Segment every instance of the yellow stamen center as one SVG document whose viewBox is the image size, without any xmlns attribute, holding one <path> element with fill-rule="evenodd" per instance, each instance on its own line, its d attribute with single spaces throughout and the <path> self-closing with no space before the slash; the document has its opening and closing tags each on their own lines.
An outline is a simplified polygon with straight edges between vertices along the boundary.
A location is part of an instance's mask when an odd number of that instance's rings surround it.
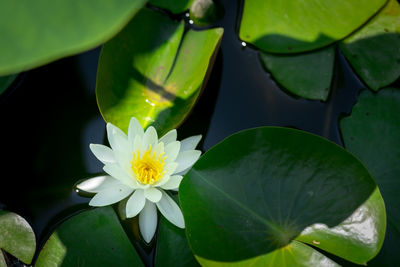
<svg viewBox="0 0 400 267">
<path fill-rule="evenodd" d="M 133 153 L 133 159 L 131 163 L 131 167 L 138 181 L 143 184 L 152 184 L 156 182 L 161 179 L 165 171 L 163 171 L 165 163 L 166 156 L 162 153 L 158 155 L 154 152 L 152 154 L 152 146 L 150 145 L 148 149 L 144 153 L 141 157 L 139 150 L 135 152 L 137 153 Z"/>
</svg>

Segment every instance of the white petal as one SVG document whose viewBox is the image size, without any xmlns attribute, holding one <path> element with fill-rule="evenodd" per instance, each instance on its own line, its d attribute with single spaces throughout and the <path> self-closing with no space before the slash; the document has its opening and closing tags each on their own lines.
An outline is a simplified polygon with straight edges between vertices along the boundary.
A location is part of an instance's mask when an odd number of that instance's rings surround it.
<svg viewBox="0 0 400 267">
<path fill-rule="evenodd" d="M 139 152 L 142 157 L 144 153 L 146 148 L 145 147 L 141 136 L 137 135 L 135 138 L 133 148 L 133 152 L 135 153 Z"/>
<path fill-rule="evenodd" d="M 127 137 L 124 132 L 117 127 L 110 123 L 107 123 L 107 132 L 108 140 L 112 149 L 115 151 L 121 151 L 119 152 L 129 153 L 129 145 Z"/>
<path fill-rule="evenodd" d="M 120 201 L 125 198 L 134 191 L 133 190 L 133 189 L 120 183 L 119 184 L 112 186 L 109 187 L 101 191 L 94 196 L 89 203 L 90 206 L 105 206 L 113 204 Z"/>
<path fill-rule="evenodd" d="M 179 175 L 172 175 L 169 180 L 165 183 L 159 186 L 162 188 L 166 190 L 173 190 L 179 187 L 181 181 L 183 177 Z"/>
<path fill-rule="evenodd" d="M 161 197 L 162 197 L 162 193 L 157 189 L 153 187 L 151 187 L 149 188 L 144 190 L 144 196 L 149 200 L 155 203 L 159 201 L 160 201 Z"/>
<path fill-rule="evenodd" d="M 77 187 L 80 191 L 81 190 L 88 192 L 96 193 L 101 191 L 111 186 L 121 183 L 120 181 L 107 175 L 103 175 L 103 176 L 94 177 L 86 180 L 78 184 Z"/>
<path fill-rule="evenodd" d="M 189 151 L 184 151 L 180 153 L 175 161 L 178 163 L 178 166 L 175 172 L 178 173 L 186 169 L 194 164 L 199 158 L 201 154 L 201 151 L 197 150 L 187 150 Z"/>
<path fill-rule="evenodd" d="M 180 150 L 181 152 L 189 150 L 194 150 L 200 141 L 202 137 L 202 135 L 195 135 L 197 136 L 192 136 L 185 139 L 181 141 L 181 148 Z"/>
<path fill-rule="evenodd" d="M 136 184 L 134 182 L 133 178 L 129 176 L 119 164 L 106 164 L 103 168 L 104 171 L 108 174 L 114 178 L 118 180 L 122 183 L 133 188 L 136 188 Z"/>
<path fill-rule="evenodd" d="M 166 173 L 167 174 L 172 175 L 170 174 L 174 173 L 178 166 L 178 163 L 174 162 L 169 163 L 165 164 L 164 168 L 163 169 Z"/>
<path fill-rule="evenodd" d="M 143 190 L 139 189 L 137 189 L 132 195 L 127 202 L 126 207 L 126 217 L 128 218 L 135 217 L 143 208 L 145 204 L 146 200 L 146 199 L 144 196 Z"/>
<path fill-rule="evenodd" d="M 166 183 L 170 179 L 170 175 L 168 174 L 164 174 L 162 178 L 158 181 L 153 184 L 153 187 L 158 187 Z"/>
<path fill-rule="evenodd" d="M 157 144 L 152 151 L 152 152 L 156 154 L 156 158 L 157 156 L 158 155 L 159 155 L 164 152 L 164 143 L 161 142 Z"/>
<path fill-rule="evenodd" d="M 144 208 L 142 210 L 139 215 L 139 228 L 142 235 L 144 239 L 147 243 L 150 243 L 155 233 L 157 226 L 157 210 L 155 204 L 149 201 L 146 201 Z"/>
<path fill-rule="evenodd" d="M 106 146 L 98 144 L 90 144 L 89 146 L 91 151 L 96 157 L 98 159 L 103 163 L 105 164 L 108 163 L 115 163 L 116 161 L 116 159 L 112 150 L 112 149 Z"/>
<path fill-rule="evenodd" d="M 157 206 L 163 216 L 167 219 L 173 224 L 181 228 L 185 228 L 184 219 L 181 211 L 179 207 L 175 202 L 169 195 L 162 191 L 162 197 L 160 201 L 156 203 Z"/>
<path fill-rule="evenodd" d="M 165 163 L 174 162 L 177 157 L 179 153 L 180 147 L 180 143 L 179 141 L 175 141 L 170 143 L 164 148 L 165 156 L 167 156 Z"/>
<path fill-rule="evenodd" d="M 134 117 L 132 117 L 129 124 L 128 131 L 128 140 L 133 143 L 136 136 L 138 135 L 141 137 L 143 136 L 144 132 L 142 127 L 138 120 Z"/>
<path fill-rule="evenodd" d="M 166 145 L 174 141 L 176 141 L 177 137 L 177 133 L 176 129 L 172 129 L 174 130 L 171 130 L 158 140 L 160 141 L 158 142 L 162 142 Z"/>
<path fill-rule="evenodd" d="M 152 145 L 152 147 L 154 147 L 158 141 L 158 138 L 157 133 L 154 127 L 152 126 L 149 126 L 144 134 L 143 138 L 143 142 L 146 148 L 150 145 Z"/>
</svg>

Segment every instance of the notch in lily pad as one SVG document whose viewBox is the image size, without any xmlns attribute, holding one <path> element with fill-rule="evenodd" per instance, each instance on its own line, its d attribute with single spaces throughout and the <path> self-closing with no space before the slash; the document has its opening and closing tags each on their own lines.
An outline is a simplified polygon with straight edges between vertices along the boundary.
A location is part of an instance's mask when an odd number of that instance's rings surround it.
<svg viewBox="0 0 400 267">
<path fill-rule="evenodd" d="M 184 22 L 177 22 L 162 14 L 148 9 L 142 9 L 121 33 L 104 45 L 100 57 L 98 70 L 96 94 L 99 108 L 106 122 L 110 122 L 126 132 L 130 118 L 135 116 L 144 128 L 151 124 L 158 129 L 160 135 L 164 134 L 169 130 L 177 127 L 189 114 L 205 84 L 219 46 L 223 32 L 223 28 L 218 28 L 199 31 L 190 30 L 184 32 Z"/>
</svg>

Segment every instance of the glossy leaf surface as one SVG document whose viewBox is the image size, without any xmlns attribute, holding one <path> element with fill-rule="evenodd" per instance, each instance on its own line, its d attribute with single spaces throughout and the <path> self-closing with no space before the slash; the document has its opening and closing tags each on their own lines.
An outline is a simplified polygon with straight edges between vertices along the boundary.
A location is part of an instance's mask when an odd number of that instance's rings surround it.
<svg viewBox="0 0 400 267">
<path fill-rule="evenodd" d="M 329 94 L 333 71 L 335 54 L 335 50 L 333 46 L 329 46 L 329 47 L 313 52 L 291 55 L 281 55 L 262 52 L 259 53 L 261 61 L 266 69 L 270 72 L 277 82 L 281 84 L 285 88 L 292 93 L 298 96 L 310 99 L 326 100 Z"/>
<path fill-rule="evenodd" d="M 177 227 L 169 222 L 164 216 L 161 216 L 159 226 L 156 251 L 155 264 L 156 267 L 169 266 L 173 267 L 188 266 L 200 266 L 197 262 L 192 252 L 189 247 L 187 239 L 186 240 L 185 230 Z M 178 202 L 177 195 L 172 198 Z"/>
<path fill-rule="evenodd" d="M 351 234 L 338 233 L 330 240 L 331 244 L 321 248 L 354 262 L 364 263 L 373 257 L 379 249 L 384 235 L 385 214 L 383 201 L 372 178 L 366 169 L 354 156 L 335 144 L 315 135 L 293 129 L 272 127 L 262 127 L 240 132 L 231 136 L 205 153 L 184 178 L 180 186 L 180 201 L 185 220 L 188 239 L 193 252 L 198 256 L 214 261 L 242 261 L 262 255 L 266 257 L 262 264 L 273 264 L 271 254 L 281 251 L 308 227 L 317 223 L 326 227 L 339 229 L 345 224 L 358 230 Z M 345 220 L 354 215 L 366 217 L 370 223 L 362 224 L 355 220 Z M 373 237 L 365 240 L 355 236 L 364 230 L 372 233 Z M 371 209 L 365 208 L 357 211 L 368 199 Z M 340 245 L 351 243 L 357 241 L 353 247 Z M 315 238 L 324 235 L 313 232 Z M 357 250 L 363 250 L 362 256 L 358 255 Z M 319 243 L 324 245 L 325 241 Z"/>
<path fill-rule="evenodd" d="M 343 38 L 358 28 L 364 23 L 385 4 L 386 0 L 338 0 L 334 1 L 316 0 L 297 1 L 283 0 L 273 0 L 269 1 L 259 0 L 245 0 L 239 34 L 241 39 L 254 45 L 264 51 L 268 52 L 285 53 L 302 52 L 320 48 Z"/>
<path fill-rule="evenodd" d="M 357 73 L 367 85 L 375 91 L 394 82 L 400 75 L 400 4 L 395 0 L 390 0 L 386 6 L 369 23 L 341 42 L 340 47 L 344 54 L 351 64 Z"/>
<path fill-rule="evenodd" d="M 34 233 L 31 227 L 25 219 L 18 215 L 12 212 L 0 211 L 0 257 L 2 257 L 1 249 L 5 251 L 27 264 L 30 264 L 34 255 L 36 247 L 36 242 Z M 0 266 L 1 264 L 1 258 L 0 260 Z"/>
<path fill-rule="evenodd" d="M 202 31 L 196 31 L 190 30 L 183 35 L 184 26 L 183 22 L 176 22 L 161 14 L 144 8 L 119 35 L 104 45 L 99 62 L 96 93 L 99 107 L 104 119 L 126 131 L 131 117 L 134 116 L 139 120 L 143 127 L 153 124 L 161 135 L 169 130 L 178 126 L 188 114 L 195 103 L 203 85 L 205 77 L 214 53 L 222 36 L 223 30 L 219 28 Z"/>
<path fill-rule="evenodd" d="M 14 81 L 17 78 L 18 74 L 12 74 L 14 75 L 5 76 L 1 76 L 0 79 L 0 94 L 2 94 Z"/>
<path fill-rule="evenodd" d="M 168 10 L 175 14 L 177 14 L 181 13 L 190 8 L 191 5 L 194 0 L 149 0 L 149 4 Z"/>
<path fill-rule="evenodd" d="M 400 255 L 397 250 L 400 246 L 400 233 L 399 229 L 400 221 L 400 170 L 399 166 L 400 158 L 400 94 L 399 89 L 389 89 L 381 89 L 377 95 L 365 90 L 359 97 L 359 100 L 353 109 L 351 116 L 343 119 L 340 124 L 345 146 L 348 150 L 358 156 L 369 170 L 376 181 L 381 191 L 385 202 L 387 213 L 387 231 L 384 243 L 381 251 L 378 255 L 368 266 L 395 266 L 400 265 Z"/>
<path fill-rule="evenodd" d="M 111 207 L 104 207 L 82 212 L 61 224 L 51 236 L 41 251 L 35 265 L 38 267 L 57 266 L 139 266 L 143 265 L 135 249 L 126 235 L 115 213 Z"/>
<path fill-rule="evenodd" d="M 0 43 L 0 75 L 7 75 L 40 66 L 60 58 L 81 52 L 95 47 L 106 41 L 122 29 L 138 10 L 145 4 L 147 0 L 122 0 L 117 2 L 105 0 L 89 0 L 85 1 L 75 0 L 61 0 L 57 1 L 45 0 L 37 0 L 33 1 L 27 0 L 16 1 L 10 0 L 1 0 L 0 5 L 0 30 L 3 42 Z"/>
</svg>

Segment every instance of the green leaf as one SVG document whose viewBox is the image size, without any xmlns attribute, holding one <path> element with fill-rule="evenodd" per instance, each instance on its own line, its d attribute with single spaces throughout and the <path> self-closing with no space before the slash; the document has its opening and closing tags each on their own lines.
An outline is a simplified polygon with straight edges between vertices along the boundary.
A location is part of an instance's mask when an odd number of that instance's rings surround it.
<svg viewBox="0 0 400 267">
<path fill-rule="evenodd" d="M 149 4 L 162 8 L 166 9 L 170 11 L 175 14 L 178 14 L 183 12 L 190 8 L 191 5 L 194 0 L 149 0 Z"/>
<path fill-rule="evenodd" d="M 155 266 L 171 266 L 175 267 L 186 266 L 200 266 L 197 262 L 189 247 L 187 239 L 186 240 L 185 230 L 177 227 L 169 222 L 164 216 L 161 216 L 158 233 L 156 253 L 155 260 Z M 177 203 L 177 194 L 173 198 Z"/>
<path fill-rule="evenodd" d="M 126 235 L 115 213 L 111 207 L 103 207 L 83 212 L 62 223 L 50 237 L 41 251 L 36 262 L 35 266 L 39 267 L 56 266 L 140 266 L 144 266 L 133 246 Z"/>
<path fill-rule="evenodd" d="M 280 255 L 288 245 L 293 246 L 293 241 L 297 236 L 300 241 L 308 242 L 307 238 L 314 238 L 312 244 L 355 263 L 363 264 L 372 258 L 379 250 L 383 240 L 385 225 L 385 213 L 383 201 L 373 179 L 363 165 L 354 156 L 335 144 L 320 137 L 304 132 L 287 128 L 271 127 L 262 127 L 240 132 L 229 137 L 205 153 L 186 175 L 181 183 L 179 191 L 180 201 L 185 220 L 188 240 L 193 252 L 198 256 L 213 261 L 242 261 L 263 255 L 261 265 L 274 265 L 272 254 Z M 305 254 L 314 255 L 309 249 L 299 248 L 298 254 L 286 253 L 285 261 L 290 262 L 293 256 L 300 265 Z M 317 231 L 319 229 L 327 234 L 331 233 L 332 239 L 322 240 L 324 234 Z M 365 232 L 371 233 L 371 238 L 364 238 Z M 349 228 L 353 231 L 342 231 Z"/>
<path fill-rule="evenodd" d="M 1 250 L 0 251 L 0 267 L 7 267 L 7 264 L 5 259 Z"/>
<path fill-rule="evenodd" d="M 314 249 L 300 242 L 294 240 L 288 245 L 284 247 L 274 250 L 273 252 L 249 259 L 238 262 L 218 262 L 205 259 L 200 257 L 196 257 L 202 266 L 213 267 L 225 266 L 236 267 L 259 266 L 278 266 L 282 267 L 287 266 L 330 266 L 328 267 L 340 266 L 325 256 Z"/>
<path fill-rule="evenodd" d="M 250 43 L 267 52 L 286 53 L 300 52 L 307 51 L 323 47 L 343 38 L 351 33 L 364 23 L 385 4 L 386 0 L 341 0 L 331 1 L 319 0 L 289 1 L 273 0 L 269 1 L 261 0 L 245 0 L 239 35 L 242 40 Z"/>
<path fill-rule="evenodd" d="M 368 266 L 400 266 L 400 255 L 397 250 L 400 246 L 400 198 L 399 194 L 400 188 L 400 170 L 399 166 L 400 158 L 400 93 L 399 89 L 390 88 L 381 90 L 376 95 L 366 90 L 360 94 L 358 103 L 354 107 L 350 116 L 341 120 L 340 124 L 345 146 L 348 150 L 358 156 L 367 167 L 376 181 L 381 190 L 386 205 L 388 226 L 384 244 L 380 253 Z"/>
<path fill-rule="evenodd" d="M 17 78 L 18 74 L 12 74 L 14 75 L 4 76 L 0 76 L 0 95 L 5 92 L 8 87 L 13 83 L 16 78 Z"/>
<path fill-rule="evenodd" d="M 400 4 L 395 0 L 390 0 L 386 6 L 366 25 L 344 40 L 340 43 L 340 47 L 346 57 L 354 68 L 356 72 L 369 87 L 376 91 L 381 88 L 390 84 L 396 80 L 400 75 Z"/>
<path fill-rule="evenodd" d="M 310 99 L 326 100 L 328 98 L 333 72 L 335 53 L 335 49 L 332 45 L 328 47 L 314 52 L 291 55 L 284 55 L 272 54 L 261 52 L 259 54 L 261 61 L 265 67 L 279 83 L 292 93 L 298 96 Z"/>
<path fill-rule="evenodd" d="M 1 249 L 9 253 L 26 264 L 30 264 L 34 255 L 36 247 L 35 235 L 32 229 L 26 220 L 20 216 L 14 213 L 5 211 L 0 211 L 0 257 L 3 258 L 2 254 Z M 0 258 L 0 266 L 2 261 Z"/>
<path fill-rule="evenodd" d="M 117 2 L 106 0 L 89 0 L 85 1 L 75 0 L 60 0 L 56 1 L 46 0 L 22 0 L 18 1 L 10 0 L 1 0 L 0 5 L 0 30 L 3 42 L 0 43 L 0 75 L 7 75 L 40 66 L 55 60 L 93 48 L 106 41 L 122 29 L 125 25 L 146 2 L 146 0 L 122 0 Z"/>
<path fill-rule="evenodd" d="M 96 93 L 99 108 L 105 120 L 114 124 L 125 131 L 127 130 L 130 118 L 135 115 L 144 128 L 153 123 L 160 135 L 177 126 L 183 121 L 194 105 L 204 84 L 207 72 L 212 62 L 223 33 L 221 28 L 199 31 L 190 30 L 184 34 L 184 22 L 176 22 L 163 15 L 148 9 L 143 9 L 120 34 L 104 45 L 99 62 Z"/>
</svg>

